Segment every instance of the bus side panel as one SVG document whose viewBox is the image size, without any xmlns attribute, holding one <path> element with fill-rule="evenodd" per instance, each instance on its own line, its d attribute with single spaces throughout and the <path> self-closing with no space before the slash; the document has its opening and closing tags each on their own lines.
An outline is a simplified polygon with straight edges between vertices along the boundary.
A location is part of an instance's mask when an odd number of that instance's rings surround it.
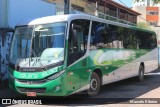
<svg viewBox="0 0 160 107">
<path fill-rule="evenodd" d="M 81 58 L 74 63 L 70 66 L 67 68 L 66 83 L 67 95 L 79 92 L 84 90 L 88 88 L 87 85 L 88 87 L 88 79 L 90 74 L 91 73 L 87 72 L 87 59 L 85 56 Z M 83 88 L 86 87 L 85 89 Z"/>
<path fill-rule="evenodd" d="M 103 84 L 105 84 L 120 80 L 136 76 L 138 75 L 140 63 L 146 60 L 148 61 L 150 61 L 154 58 L 147 57 L 147 53 L 148 55 L 150 52 L 150 50 L 146 49 L 99 49 L 97 50 L 93 50 L 90 52 L 89 59 L 90 60 L 89 67 L 92 68 L 96 67 L 100 67 L 103 71 L 102 71 L 104 75 L 103 76 Z M 155 67 L 153 68 L 156 68 L 156 66 L 157 65 L 153 64 Z M 142 60 L 142 59 L 144 56 L 145 60 Z"/>
<path fill-rule="evenodd" d="M 158 48 L 156 48 L 150 51 L 144 55 L 140 57 L 134 61 L 133 62 L 131 65 L 138 62 L 140 63 L 143 62 L 144 64 L 145 69 L 145 73 L 148 73 L 158 68 Z M 132 68 L 134 69 L 133 65 Z"/>
</svg>

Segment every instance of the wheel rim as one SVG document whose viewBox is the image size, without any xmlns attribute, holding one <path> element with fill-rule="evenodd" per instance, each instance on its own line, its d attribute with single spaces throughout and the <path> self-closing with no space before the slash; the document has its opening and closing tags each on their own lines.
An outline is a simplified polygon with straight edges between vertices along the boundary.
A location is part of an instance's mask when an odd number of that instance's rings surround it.
<svg viewBox="0 0 160 107">
<path fill-rule="evenodd" d="M 91 83 L 90 86 L 91 90 L 96 91 L 98 86 L 98 83 L 96 79 L 91 79 Z"/>
</svg>

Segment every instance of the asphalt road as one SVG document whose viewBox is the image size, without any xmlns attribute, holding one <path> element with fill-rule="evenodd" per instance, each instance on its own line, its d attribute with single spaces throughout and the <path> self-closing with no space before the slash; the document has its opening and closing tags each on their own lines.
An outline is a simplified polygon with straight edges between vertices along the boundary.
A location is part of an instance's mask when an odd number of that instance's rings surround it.
<svg viewBox="0 0 160 107">
<path fill-rule="evenodd" d="M 134 104 L 129 104 L 128 102 L 131 100 L 138 98 L 154 98 L 156 101 L 160 102 L 160 100 L 160 99 L 155 99 L 156 98 L 160 98 L 160 70 L 157 70 L 145 75 L 145 79 L 143 82 L 139 82 L 135 79 L 137 78 L 132 78 L 124 80 L 110 84 L 102 86 L 101 89 L 100 93 L 98 96 L 94 97 L 89 97 L 83 94 L 84 93 L 78 94 L 73 95 L 65 98 L 69 99 L 73 99 L 67 104 L 65 104 L 63 103 L 64 99 L 60 98 L 56 98 L 56 101 L 58 99 L 60 103 L 57 104 L 45 105 L 48 106 L 87 106 L 85 105 L 92 106 L 106 106 L 106 105 L 110 107 L 114 106 L 115 107 L 135 107 Z M 4 88 L 0 90 L 0 98 L 6 98 L 15 97 L 19 97 L 19 96 L 10 91 L 8 88 Z M 155 105 L 149 104 L 136 104 L 136 106 L 143 107 L 159 107 L 160 105 L 160 103 L 159 104 L 153 104 Z M 10 107 L 25 107 L 25 106 L 27 107 L 28 105 L 7 105 Z M 49 99 L 55 99 L 54 97 L 49 97 Z M 37 105 L 40 107 L 43 105 Z M 113 104 L 108 104 L 108 103 L 112 103 Z M 33 106 L 34 105 L 29 105 L 31 106 Z M 66 101 L 68 101 L 67 99 Z M 43 106 L 45 106 L 44 104 Z"/>
</svg>

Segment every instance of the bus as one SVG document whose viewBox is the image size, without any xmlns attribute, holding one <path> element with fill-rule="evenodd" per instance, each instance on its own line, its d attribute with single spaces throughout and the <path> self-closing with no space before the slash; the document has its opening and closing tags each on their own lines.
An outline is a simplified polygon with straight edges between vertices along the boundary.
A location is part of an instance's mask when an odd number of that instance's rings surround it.
<svg viewBox="0 0 160 107">
<path fill-rule="evenodd" d="M 49 16 L 41 18 L 36 19 L 29 22 L 20 24 L 15 27 L 15 31 L 12 39 L 10 51 L 9 62 L 9 85 L 12 90 L 23 95 L 30 96 L 66 96 L 80 92 L 85 91 L 89 96 L 93 96 L 97 95 L 100 91 L 101 86 L 107 84 L 133 77 L 136 77 L 138 81 L 143 81 L 144 78 L 144 74 L 148 73 L 158 68 L 158 52 L 156 36 L 155 32 L 139 28 L 138 27 L 125 24 L 104 19 L 99 18 L 94 16 L 82 14 L 71 14 L 69 15 L 61 15 Z"/>
</svg>

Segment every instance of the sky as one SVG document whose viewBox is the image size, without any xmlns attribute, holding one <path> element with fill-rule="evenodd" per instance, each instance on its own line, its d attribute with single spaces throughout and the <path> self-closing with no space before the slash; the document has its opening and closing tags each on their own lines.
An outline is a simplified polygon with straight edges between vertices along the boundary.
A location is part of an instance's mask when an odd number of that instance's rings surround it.
<svg viewBox="0 0 160 107">
<path fill-rule="evenodd" d="M 132 0 L 114 0 L 115 1 L 123 5 L 125 4 L 128 8 L 129 7 L 132 7 Z M 124 4 L 121 3 L 120 1 L 122 1 Z"/>
</svg>

